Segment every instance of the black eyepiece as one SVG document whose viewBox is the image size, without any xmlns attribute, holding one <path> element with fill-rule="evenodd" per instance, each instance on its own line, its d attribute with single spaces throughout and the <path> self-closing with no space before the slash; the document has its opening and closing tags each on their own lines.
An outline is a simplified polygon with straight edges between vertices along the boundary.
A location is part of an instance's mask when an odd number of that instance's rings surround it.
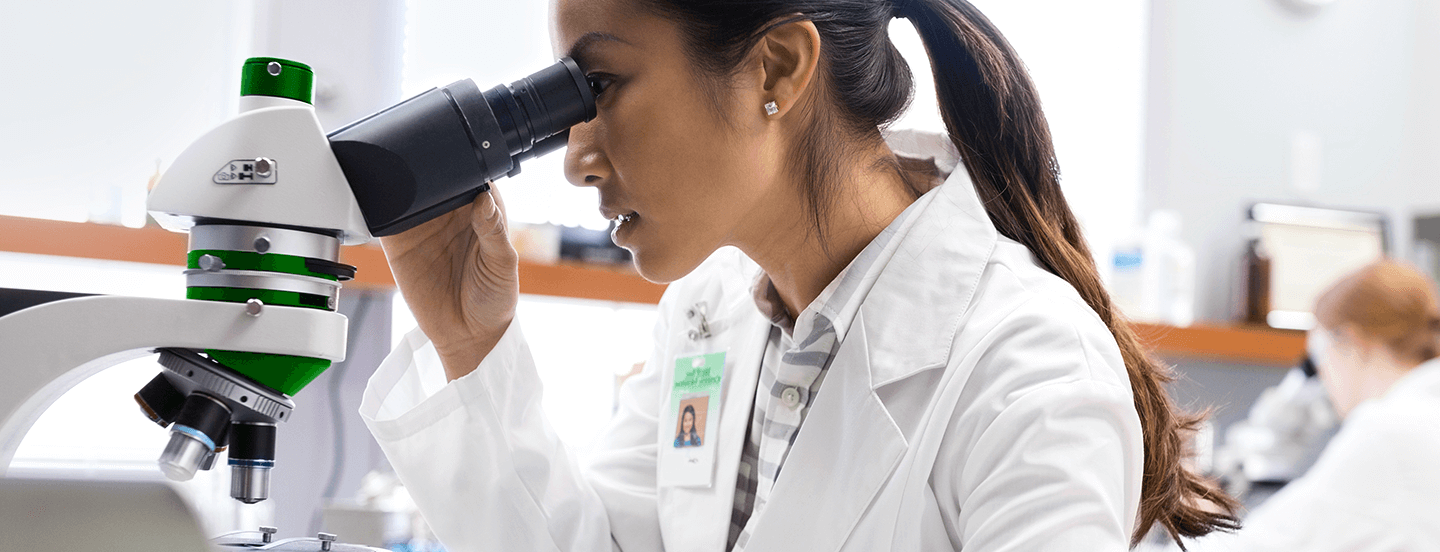
<svg viewBox="0 0 1440 552">
<path fill-rule="evenodd" d="M 487 191 L 489 181 L 519 173 L 520 162 L 563 146 L 568 128 L 596 117 L 595 93 L 574 60 L 567 58 L 509 85 L 500 85 L 484 93 L 469 79 L 428 91 L 332 132 L 328 138 L 373 236 L 397 234 L 472 201 L 480 193 Z"/>
</svg>

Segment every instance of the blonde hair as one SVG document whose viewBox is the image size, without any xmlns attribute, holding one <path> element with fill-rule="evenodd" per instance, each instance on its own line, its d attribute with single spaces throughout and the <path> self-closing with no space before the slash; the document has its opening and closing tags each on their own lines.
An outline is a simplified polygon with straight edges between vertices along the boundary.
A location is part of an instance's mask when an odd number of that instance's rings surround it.
<svg viewBox="0 0 1440 552">
<path fill-rule="evenodd" d="M 1361 335 L 1384 344 L 1398 359 L 1419 364 L 1440 356 L 1440 297 L 1432 281 L 1410 265 L 1388 259 L 1371 264 L 1345 277 L 1322 294 L 1317 301 L 1315 314 L 1320 324 L 1329 329 L 1336 329 L 1347 324 L 1352 325 Z"/>
</svg>

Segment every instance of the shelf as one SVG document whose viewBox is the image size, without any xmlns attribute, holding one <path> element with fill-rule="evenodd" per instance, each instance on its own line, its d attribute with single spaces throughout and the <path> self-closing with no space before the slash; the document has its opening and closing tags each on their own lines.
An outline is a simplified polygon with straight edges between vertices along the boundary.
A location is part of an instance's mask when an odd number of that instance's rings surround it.
<svg viewBox="0 0 1440 552">
<path fill-rule="evenodd" d="M 87 223 L 74 223 L 0 216 L 0 251 L 173 265 L 180 265 L 187 253 L 186 236 L 154 227 L 138 229 Z M 1262 366 L 1289 367 L 1304 354 L 1304 333 L 1258 327 L 1196 326 L 1183 328 L 1137 323 L 1136 330 L 1142 341 L 1161 357 L 1172 360 L 1180 358 Z M 648 282 L 625 267 L 583 264 L 545 264 L 522 262 L 520 266 L 521 293 L 586 299 L 657 304 L 665 286 Z M 357 277 L 346 285 L 350 287 L 393 288 L 395 284 L 382 250 L 376 243 L 342 248 L 341 261 L 358 267 Z"/>
<path fill-rule="evenodd" d="M 1135 324 L 1135 329 L 1141 341 L 1160 357 L 1173 360 L 1179 358 L 1261 366 L 1288 367 L 1295 366 L 1305 353 L 1305 332 L 1289 330 L 1280 330 L 1256 326 L 1219 326 L 1199 325 L 1182 328 L 1150 324 Z"/>
<path fill-rule="evenodd" d="M 0 216 L 0 251 L 45 255 L 181 266 L 188 252 L 187 236 L 152 226 L 138 229 L 108 225 Z M 588 299 L 646 303 L 657 303 L 666 286 L 648 282 L 627 268 L 580 264 L 540 264 L 521 261 L 521 293 Z M 352 288 L 393 288 L 395 284 L 383 252 L 376 241 L 366 245 L 341 248 L 341 262 L 358 267 L 356 277 L 345 285 Z"/>
</svg>

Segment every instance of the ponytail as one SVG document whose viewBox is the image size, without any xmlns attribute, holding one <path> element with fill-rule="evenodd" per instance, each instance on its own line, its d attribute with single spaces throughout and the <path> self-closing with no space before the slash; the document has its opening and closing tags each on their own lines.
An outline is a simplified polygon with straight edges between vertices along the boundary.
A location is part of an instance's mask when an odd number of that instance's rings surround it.
<svg viewBox="0 0 1440 552">
<path fill-rule="evenodd" d="M 1216 529 L 1238 530 L 1237 503 L 1212 482 L 1187 469 L 1181 460 L 1186 453 L 1183 436 L 1194 431 L 1202 418 L 1178 413 L 1163 385 L 1174 379 L 1169 370 L 1148 355 L 1128 322 L 1119 313 L 1100 280 L 1081 230 L 1063 195 L 1048 125 L 1040 109 L 1039 97 L 1016 53 L 986 17 L 965 0 L 906 0 L 898 6 L 898 15 L 910 19 L 921 35 L 933 64 L 942 117 L 992 222 L 1002 234 L 1028 246 L 1044 268 L 1069 282 L 1107 325 L 1120 348 L 1134 394 L 1135 406 L 1142 424 L 1145 454 L 1139 517 L 1131 545 L 1136 544 L 1156 522 L 1174 538 L 1202 536 Z"/>
<path fill-rule="evenodd" d="M 800 145 L 810 217 L 821 234 L 837 164 L 845 157 L 834 149 L 845 141 L 829 139 L 836 132 L 851 132 L 867 139 L 880 140 L 879 128 L 901 116 L 914 89 L 911 72 L 889 38 L 888 25 L 896 16 L 912 20 L 931 58 L 942 117 L 988 215 L 1000 233 L 1027 246 L 1045 269 L 1068 281 L 1108 327 L 1119 346 L 1134 393 L 1135 406 L 1142 426 L 1145 453 L 1140 508 L 1132 545 L 1158 523 L 1174 538 L 1201 536 L 1217 529 L 1238 529 L 1237 503 L 1210 481 L 1184 467 L 1184 435 L 1195 430 L 1201 418 L 1178 413 L 1163 386 L 1174 378 L 1166 367 L 1150 358 L 1102 285 L 1081 230 L 1062 193 L 1051 138 L 1036 91 L 1017 55 L 996 28 L 966 0 L 753 0 L 642 0 L 657 13 L 677 22 L 687 42 L 687 54 L 701 73 L 726 81 L 769 27 L 799 17 L 813 22 L 822 38 L 821 56 L 826 73 L 822 90 L 838 105 Z"/>
</svg>

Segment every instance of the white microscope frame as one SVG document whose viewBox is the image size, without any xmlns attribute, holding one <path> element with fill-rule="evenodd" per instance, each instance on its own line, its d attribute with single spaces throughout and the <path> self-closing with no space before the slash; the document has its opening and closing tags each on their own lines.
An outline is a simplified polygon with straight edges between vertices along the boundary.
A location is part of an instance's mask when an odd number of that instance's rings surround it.
<svg viewBox="0 0 1440 552">
<path fill-rule="evenodd" d="M 333 311 L 266 305 L 255 316 L 247 313 L 247 304 L 196 300 L 143 298 L 116 296 L 92 296 L 46 303 L 0 317 L 0 478 L 6 475 L 18 446 L 33 424 L 61 395 L 85 379 L 115 364 L 150 354 L 160 347 L 231 350 L 315 357 L 341 362 L 345 356 L 348 318 Z M 138 405 L 133 415 L 141 416 Z"/>
<path fill-rule="evenodd" d="M 348 319 L 335 311 L 265 304 L 257 313 L 247 313 L 247 304 L 189 299 L 177 300 L 98 295 L 46 303 L 0 317 L 0 476 L 4 476 L 22 439 L 42 413 L 65 392 L 85 379 L 113 365 L 149 354 L 160 348 L 213 349 L 300 356 L 340 361 L 345 357 Z M 310 103 L 277 97 L 245 96 L 240 99 L 241 113 L 197 139 L 174 162 L 147 199 L 147 209 L 164 228 L 179 232 L 188 231 L 198 217 L 274 225 L 331 229 L 346 246 L 372 240 L 348 184 Z M 234 160 L 272 159 L 277 177 L 267 185 L 238 185 L 219 182 L 215 172 Z"/>
</svg>

